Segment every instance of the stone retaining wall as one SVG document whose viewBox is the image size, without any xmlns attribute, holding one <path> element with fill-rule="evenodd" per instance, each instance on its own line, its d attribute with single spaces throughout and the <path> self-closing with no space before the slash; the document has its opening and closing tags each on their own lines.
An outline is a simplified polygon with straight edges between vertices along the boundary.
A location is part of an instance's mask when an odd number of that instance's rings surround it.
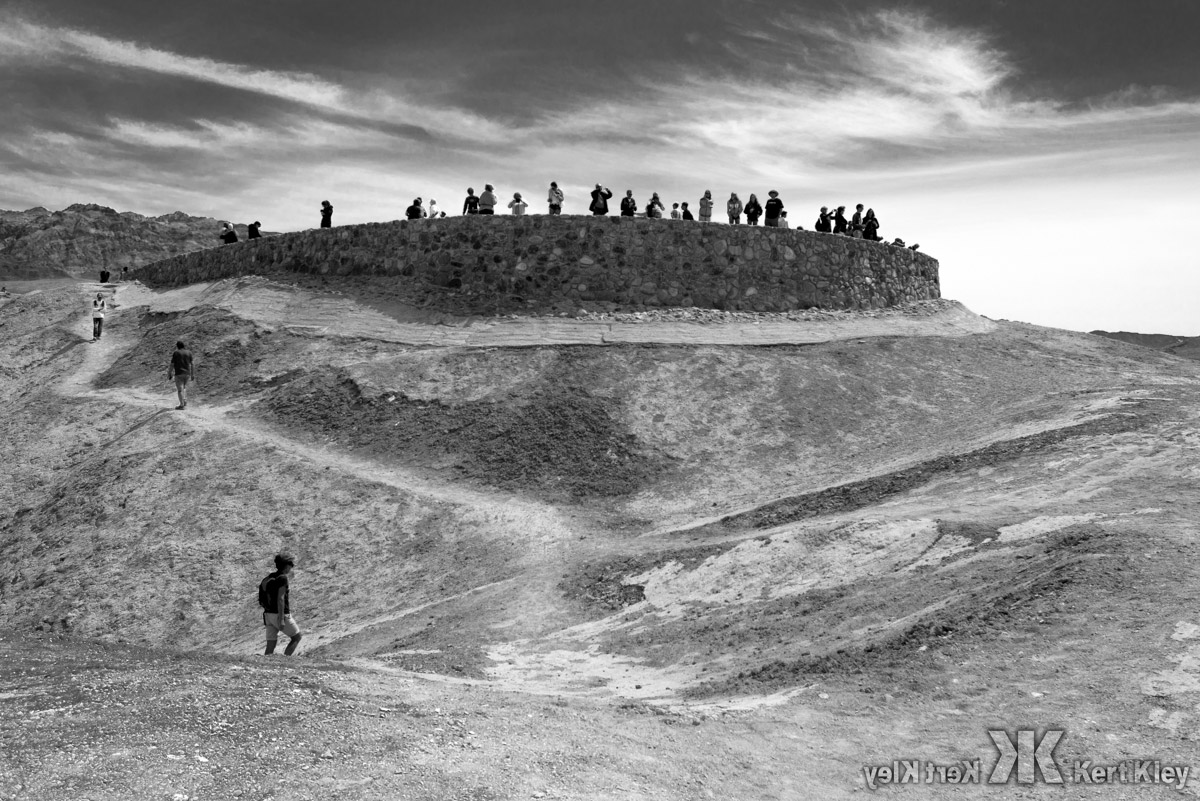
<svg viewBox="0 0 1200 801">
<path fill-rule="evenodd" d="M 422 305 L 478 313 L 608 304 L 629 308 L 675 306 L 764 311 L 778 311 L 816 307 L 846 309 L 875 308 L 940 297 L 937 260 L 921 253 L 885 244 L 808 231 L 638 218 L 575 216 L 452 216 L 444 219 L 365 224 L 313 230 L 227 245 L 164 260 L 135 270 L 136 277 L 152 286 L 174 286 L 249 274 L 307 273 L 325 276 L 367 276 L 396 288 L 397 294 Z"/>
</svg>

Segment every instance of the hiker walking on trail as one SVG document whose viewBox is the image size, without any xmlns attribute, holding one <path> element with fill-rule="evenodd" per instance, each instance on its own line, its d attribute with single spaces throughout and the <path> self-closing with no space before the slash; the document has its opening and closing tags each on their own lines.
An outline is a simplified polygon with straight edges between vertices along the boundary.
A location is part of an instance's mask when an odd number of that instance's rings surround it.
<svg viewBox="0 0 1200 801">
<path fill-rule="evenodd" d="M 98 341 L 101 337 L 106 307 L 106 302 L 103 297 L 102 293 L 98 293 L 92 303 L 93 336 L 92 341 Z"/>
<path fill-rule="evenodd" d="M 187 404 L 187 383 L 195 380 L 192 356 L 183 341 L 177 341 L 175 350 L 172 355 L 168 376 L 169 380 L 174 380 L 177 390 L 179 404 L 175 409 L 180 410 L 185 409 Z"/>
<path fill-rule="evenodd" d="M 302 638 L 302 633 L 291 614 L 289 596 L 289 577 L 294 567 L 294 559 L 286 554 L 279 554 L 274 557 L 276 570 L 265 577 L 259 584 L 259 602 L 263 610 L 263 620 L 266 636 L 265 655 L 273 654 L 277 645 L 278 635 L 280 631 L 290 639 L 283 654 L 290 656 L 294 653 Z"/>
</svg>

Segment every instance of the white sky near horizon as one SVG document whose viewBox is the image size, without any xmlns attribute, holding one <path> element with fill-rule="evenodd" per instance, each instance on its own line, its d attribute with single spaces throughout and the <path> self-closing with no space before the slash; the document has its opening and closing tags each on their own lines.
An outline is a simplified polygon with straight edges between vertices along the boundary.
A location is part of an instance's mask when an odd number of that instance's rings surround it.
<svg viewBox="0 0 1200 801">
<path fill-rule="evenodd" d="M 1087 16 L 1071 15 L 1069 0 L 941 0 L 841 3 L 676 0 L 600 7 L 529 0 L 510 4 L 345 4 L 336 10 L 310 0 L 160 4 L 57 2 L 0 2 L 0 122 L 0 208 L 57 207 L 88 201 L 153 216 L 176 210 L 284 231 L 316 226 L 321 199 L 333 201 L 335 224 L 399 219 L 414 196 L 435 197 L 445 212 L 458 214 L 466 187 L 493 183 L 504 202 L 519 190 L 535 212 L 544 210 L 546 185 L 556 179 L 568 194 L 566 213 L 584 213 L 592 183 L 695 205 L 706 188 L 718 200 L 779 189 L 794 223 L 810 228 L 820 206 L 862 202 L 878 212 L 885 238 L 902 237 L 941 261 L 942 293 L 985 315 L 1065 328 L 1199 335 L 1200 259 L 1188 238 L 1200 207 L 1200 70 L 1200 2 L 1094 0 Z"/>
</svg>

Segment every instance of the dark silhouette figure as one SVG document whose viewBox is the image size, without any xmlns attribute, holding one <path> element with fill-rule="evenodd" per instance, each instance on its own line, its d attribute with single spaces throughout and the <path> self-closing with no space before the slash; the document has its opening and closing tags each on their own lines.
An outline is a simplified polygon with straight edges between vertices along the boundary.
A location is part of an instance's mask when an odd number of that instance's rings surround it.
<svg viewBox="0 0 1200 801">
<path fill-rule="evenodd" d="M 756 225 L 763 212 L 762 206 L 757 199 L 755 194 L 751 194 L 746 203 L 743 210 L 747 218 L 748 225 Z"/>
<path fill-rule="evenodd" d="M 332 228 L 332 219 L 333 207 L 328 200 L 323 200 L 321 206 L 321 217 L 320 228 Z"/>
<path fill-rule="evenodd" d="M 424 216 L 425 212 L 421 204 L 421 198 L 416 198 L 406 210 L 406 219 L 411 220 L 415 220 L 420 219 Z"/>
<path fill-rule="evenodd" d="M 689 220 L 693 221 L 696 219 L 690 210 L 689 210 L 687 201 L 681 204 L 682 220 L 688 221 Z"/>
<path fill-rule="evenodd" d="M 873 209 L 868 209 L 863 219 L 863 238 L 874 241 L 881 241 L 881 237 L 878 234 L 879 222 L 875 215 Z"/>
<path fill-rule="evenodd" d="M 596 184 L 594 189 L 591 193 L 592 201 L 589 208 L 594 216 L 598 216 L 607 215 L 608 211 L 607 200 L 611 198 L 613 193 L 608 189 L 600 185 L 602 184 Z"/>
<path fill-rule="evenodd" d="M 247 239 L 254 239 L 261 238 L 260 230 L 261 224 L 258 220 L 248 225 Z"/>
<path fill-rule="evenodd" d="M 855 238 L 862 238 L 864 229 L 863 224 L 863 204 L 857 204 L 855 213 L 852 217 L 850 231 L 851 236 Z"/>
<path fill-rule="evenodd" d="M 233 228 L 229 223 L 225 223 L 220 237 L 223 243 L 228 244 L 235 243 L 239 240 L 235 230 Z"/>
<path fill-rule="evenodd" d="M 168 380 L 174 380 L 176 386 L 179 404 L 175 409 L 182 410 L 187 407 L 187 383 L 196 381 L 192 355 L 183 341 L 177 341 L 176 350 L 172 353 L 171 362 L 168 373 Z"/>
<path fill-rule="evenodd" d="M 637 208 L 637 204 L 634 198 L 631 190 L 627 190 L 625 197 L 621 199 L 620 206 L 620 215 L 626 217 L 632 217 L 636 216 Z"/>
<path fill-rule="evenodd" d="M 770 227 L 779 227 L 779 220 L 784 207 L 782 202 L 779 198 L 779 193 L 775 190 L 769 192 L 769 199 L 765 205 L 764 212 L 764 225 Z"/>
<path fill-rule="evenodd" d="M 823 206 L 820 210 L 819 215 L 814 227 L 817 232 L 832 233 L 832 219 L 827 207 Z"/>
<path fill-rule="evenodd" d="M 848 222 L 844 214 L 845 206 L 838 206 L 834 218 L 834 224 L 833 233 L 838 234 L 846 234 L 848 231 Z"/>
<path fill-rule="evenodd" d="M 468 188 L 466 197 L 464 201 L 463 210 L 463 215 L 474 215 L 479 213 L 479 198 L 475 196 L 473 188 Z"/>
</svg>

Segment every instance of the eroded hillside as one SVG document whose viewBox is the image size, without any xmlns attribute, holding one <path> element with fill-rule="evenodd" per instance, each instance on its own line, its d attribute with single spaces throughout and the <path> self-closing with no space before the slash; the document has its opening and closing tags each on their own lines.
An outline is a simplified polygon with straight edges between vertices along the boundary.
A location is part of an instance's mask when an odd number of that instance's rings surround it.
<svg viewBox="0 0 1200 801">
<path fill-rule="evenodd" d="M 1178 358 L 1093 336 L 979 319 L 947 301 L 894 312 L 745 317 L 704 323 L 678 316 L 604 323 L 608 344 L 597 344 L 595 320 L 420 321 L 316 290 L 245 280 L 154 294 L 134 284 L 120 287 L 101 342 L 87 343 L 86 286 L 20 296 L 0 308 L 6 459 L 0 528 L 0 608 L 13 631 L 232 655 L 254 653 L 260 637 L 254 587 L 277 549 L 297 554 L 296 596 L 306 628 L 305 657 L 364 670 L 381 682 L 396 669 L 464 680 L 474 687 L 697 711 L 793 699 L 769 719 L 803 740 L 801 721 L 867 715 L 874 723 L 860 732 L 841 718 L 844 741 L 812 774 L 833 797 L 855 784 L 856 761 L 905 755 L 921 735 L 924 749 L 978 740 L 979 719 L 1105 721 L 1104 733 L 1122 730 L 1121 748 L 1170 753 L 1199 725 L 1190 707 L 1200 683 L 1187 666 L 1166 691 L 1153 677 L 1180 651 L 1177 613 L 1197 566 L 1180 555 L 1194 537 L 1200 367 Z M 176 339 L 193 347 L 200 379 L 187 410 L 177 413 L 165 366 Z M 749 790 L 730 774 L 721 785 L 739 797 L 793 797 Z M 1063 683 L 1079 668 L 1092 692 Z M 1137 650 L 1128 649 L 1130 627 L 1143 632 Z M 618 726 L 598 711 L 587 725 Z M 779 747 L 749 760 L 786 758 Z M 943 718 L 948 707 L 973 720 Z M 1170 565 L 1172 585 L 1155 580 Z"/>
</svg>

